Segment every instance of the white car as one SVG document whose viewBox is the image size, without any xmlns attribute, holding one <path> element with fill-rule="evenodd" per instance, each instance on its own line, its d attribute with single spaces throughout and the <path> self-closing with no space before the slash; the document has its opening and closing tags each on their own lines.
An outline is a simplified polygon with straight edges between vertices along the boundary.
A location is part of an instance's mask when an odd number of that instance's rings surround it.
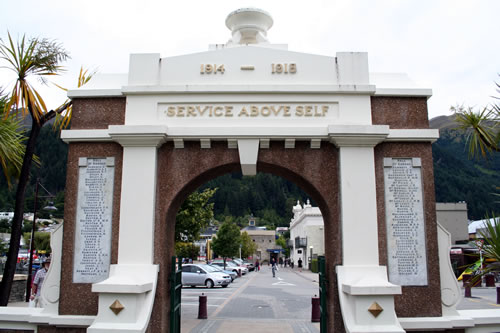
<svg viewBox="0 0 500 333">
<path fill-rule="evenodd" d="M 223 273 L 208 265 L 204 264 L 187 264 L 182 266 L 182 286 L 205 286 L 208 288 L 212 288 L 215 286 L 220 286 L 224 288 L 228 286 L 231 282 L 231 277 L 227 274 Z"/>
<path fill-rule="evenodd" d="M 224 269 L 228 270 L 233 271 L 241 275 L 244 275 L 248 273 L 248 269 L 246 267 L 237 265 L 237 264 L 230 260 L 227 260 L 226 263 L 226 268 Z M 223 268 L 224 266 L 224 262 L 222 261 L 221 261 L 218 260 L 211 263 L 214 264 L 218 266 Z"/>
</svg>

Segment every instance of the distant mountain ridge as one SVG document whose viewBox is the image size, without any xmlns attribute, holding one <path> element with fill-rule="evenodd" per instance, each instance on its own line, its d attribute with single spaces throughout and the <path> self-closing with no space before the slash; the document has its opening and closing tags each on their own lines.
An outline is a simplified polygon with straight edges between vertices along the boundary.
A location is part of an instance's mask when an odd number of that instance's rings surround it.
<svg viewBox="0 0 500 333">
<path fill-rule="evenodd" d="M 443 130 L 454 129 L 458 128 L 459 124 L 459 123 L 455 121 L 455 115 L 451 115 L 447 116 L 443 115 L 431 119 L 429 122 L 430 126 L 430 128 L 435 129 Z"/>
</svg>

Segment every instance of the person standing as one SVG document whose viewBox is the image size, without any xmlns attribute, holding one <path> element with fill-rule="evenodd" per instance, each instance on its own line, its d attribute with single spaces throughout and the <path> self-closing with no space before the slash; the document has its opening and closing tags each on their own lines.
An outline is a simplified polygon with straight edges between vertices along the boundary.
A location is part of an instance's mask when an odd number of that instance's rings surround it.
<svg viewBox="0 0 500 333">
<path fill-rule="evenodd" d="M 33 285 L 31 299 L 35 301 L 35 307 L 43 307 L 43 305 L 41 301 L 41 294 L 42 286 L 48 270 L 50 266 L 51 259 L 47 258 L 42 262 L 43 268 L 39 269 L 35 276 L 35 278 L 33 282 Z"/>
<path fill-rule="evenodd" d="M 256 271 L 260 271 L 260 266 L 259 259 L 257 259 L 255 263 L 255 269 Z"/>
<path fill-rule="evenodd" d="M 298 264 L 299 272 L 302 272 L 302 260 L 300 257 L 298 260 Z"/>
<path fill-rule="evenodd" d="M 274 257 L 272 257 L 270 263 L 272 271 L 273 277 L 274 278 L 276 273 L 277 265 L 276 261 Z"/>
</svg>

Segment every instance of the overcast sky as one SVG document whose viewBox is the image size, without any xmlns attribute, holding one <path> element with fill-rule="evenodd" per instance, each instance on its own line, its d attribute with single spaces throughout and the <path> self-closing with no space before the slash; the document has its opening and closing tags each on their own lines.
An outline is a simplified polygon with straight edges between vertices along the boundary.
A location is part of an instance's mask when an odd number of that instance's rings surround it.
<svg viewBox="0 0 500 333">
<path fill-rule="evenodd" d="M 230 32 L 225 26 L 225 18 L 231 11 L 243 7 L 256 7 L 268 11 L 274 19 L 274 25 L 267 34 L 271 43 L 287 43 L 291 51 L 333 56 L 339 51 L 368 51 L 370 72 L 405 72 L 422 87 L 433 89 L 433 96 L 429 101 L 429 118 L 450 114 L 450 106 L 460 104 L 480 107 L 492 102 L 491 96 L 496 94 L 494 82 L 500 82 L 500 50 L 498 22 L 500 14 L 500 0 L 473 1 L 449 0 L 388 1 L 370 0 L 363 1 L 269 0 L 265 1 L 215 0 L 158 1 L 154 0 L 90 0 L 80 1 L 58 0 L 3 1 L 0 13 L 0 37 L 5 40 L 8 30 L 14 36 L 43 37 L 58 40 L 70 53 L 71 59 L 65 63 L 68 72 L 53 81 L 71 87 L 76 80 L 80 66 L 96 68 L 103 73 L 127 73 L 129 53 L 161 53 L 162 57 L 206 51 L 209 44 L 224 43 L 230 38 Z M 64 94 L 53 87 L 44 91 L 49 108 L 53 108 L 64 101 Z M 13 82 L 4 70 L 0 70 L 0 85 L 7 89 Z"/>
</svg>

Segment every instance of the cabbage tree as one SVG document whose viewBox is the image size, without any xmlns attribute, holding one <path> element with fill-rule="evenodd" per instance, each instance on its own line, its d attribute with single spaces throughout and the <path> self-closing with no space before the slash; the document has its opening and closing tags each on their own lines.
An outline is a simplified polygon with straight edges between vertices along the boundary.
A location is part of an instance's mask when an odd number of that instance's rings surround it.
<svg viewBox="0 0 500 333">
<path fill-rule="evenodd" d="M 22 236 L 22 226 L 26 191 L 30 176 L 30 171 L 33 161 L 35 145 L 41 129 L 47 122 L 54 118 L 60 129 L 68 126 L 72 113 L 72 101 L 68 100 L 61 105 L 54 109 L 47 108 L 45 101 L 29 80 L 37 79 L 43 84 L 48 84 L 48 77 L 58 75 L 64 71 L 60 63 L 70 58 L 67 52 L 59 43 L 43 38 L 36 38 L 28 39 L 24 36 L 15 43 L 9 33 L 7 41 L 0 39 L 0 67 L 14 72 L 16 78 L 4 107 L 4 120 L 11 116 L 24 117 L 31 116 L 31 127 L 23 155 L 15 198 L 15 204 L 9 250 L 2 280 L 0 284 L 0 306 L 7 306 L 15 272 L 20 240 Z M 92 75 L 81 69 L 78 81 L 79 87 L 87 82 Z"/>
</svg>

